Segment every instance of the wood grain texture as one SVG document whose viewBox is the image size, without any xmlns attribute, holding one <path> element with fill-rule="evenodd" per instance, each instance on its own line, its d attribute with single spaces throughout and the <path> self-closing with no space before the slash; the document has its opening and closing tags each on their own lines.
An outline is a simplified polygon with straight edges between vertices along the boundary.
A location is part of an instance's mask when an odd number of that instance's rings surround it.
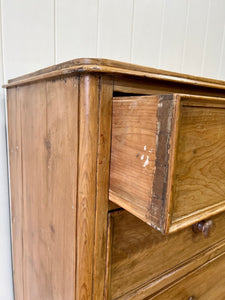
<svg viewBox="0 0 225 300">
<path fill-rule="evenodd" d="M 166 96 L 152 96 L 122 97 L 114 98 L 113 105 L 112 138 L 111 164 L 110 183 L 110 200 L 121 206 L 162 232 L 167 232 L 168 228 L 167 223 L 167 210 L 169 206 L 171 177 L 173 162 L 173 146 L 176 133 L 175 125 L 177 118 L 177 107 L 176 98 L 171 95 Z"/>
<path fill-rule="evenodd" d="M 190 87 L 197 86 L 202 87 L 213 88 L 217 88 L 223 90 L 225 89 L 225 82 L 221 80 L 212 79 L 200 77 L 156 69 L 122 62 L 105 59 L 83 58 L 81 59 L 77 59 L 49 67 L 29 74 L 10 80 L 6 87 L 17 85 L 23 85 L 30 82 L 41 80 L 48 78 L 52 78 L 60 76 L 65 76 L 66 74 L 95 73 L 105 73 L 116 76 L 126 76 L 139 78 L 146 79 L 146 78 L 159 80 L 176 84 L 184 84 Z"/>
<path fill-rule="evenodd" d="M 15 298 L 19 300 L 24 299 L 23 276 L 24 272 L 23 265 L 23 202 L 22 179 L 22 156 L 21 133 L 21 114 L 20 103 L 17 96 L 17 88 L 12 88 L 7 91 L 7 97 L 8 131 L 8 135 L 10 167 L 10 178 L 12 183 L 10 187 L 11 199 L 11 217 L 12 239 L 13 265 L 14 288 Z"/>
<path fill-rule="evenodd" d="M 221 89 L 213 89 L 209 87 L 202 87 L 194 84 L 192 85 L 179 82 L 169 82 L 165 80 L 159 80 L 152 78 L 151 79 L 128 76 L 119 77 L 115 76 L 114 79 L 114 92 L 118 94 L 119 93 L 130 94 L 132 97 L 132 94 L 143 95 L 158 95 L 176 93 L 197 95 L 217 97 L 224 97 L 225 95 L 224 91 Z"/>
<path fill-rule="evenodd" d="M 113 103 L 112 143 L 110 178 L 110 190 L 117 195 L 119 195 L 126 200 L 139 207 L 147 208 L 150 204 L 151 195 L 151 189 L 154 180 L 154 176 L 156 153 L 156 148 L 157 114 L 159 100 L 157 96 L 147 97 L 132 97 L 114 98 Z M 113 200 L 111 194 L 109 200 Z M 143 217 L 145 218 L 146 211 Z"/>
<path fill-rule="evenodd" d="M 180 269 L 183 264 L 196 261 L 194 257 L 212 245 L 222 240 L 225 227 L 224 213 L 213 217 L 214 226 L 213 230 L 208 238 L 204 238 L 201 232 L 197 234 L 193 232 L 191 227 L 185 229 L 177 233 L 165 237 L 155 230 L 137 218 L 125 211 L 110 213 L 111 219 L 111 247 L 109 251 L 110 262 L 109 269 L 110 270 L 108 288 L 110 292 L 109 299 L 129 299 L 133 290 L 137 291 L 145 286 L 152 285 L 152 292 L 157 289 L 157 281 Z"/>
<path fill-rule="evenodd" d="M 223 148 L 224 150 L 225 121 L 225 98 L 220 98 L 189 95 L 175 94 L 173 95 L 141 96 L 120 97 L 114 98 L 112 129 L 112 142 L 110 188 L 110 200 L 116 204 L 122 207 L 163 233 L 173 232 L 225 210 L 224 191 L 224 184 L 225 166 Z"/>
<path fill-rule="evenodd" d="M 104 292 L 106 268 L 107 234 L 108 197 L 109 183 L 109 167 L 110 153 L 111 131 L 111 116 L 112 102 L 113 84 L 112 79 L 105 77 L 97 77 L 89 75 L 87 76 L 81 76 L 80 83 L 79 136 L 79 168 L 78 191 L 78 210 L 77 233 L 77 264 L 76 299 L 104 299 Z"/>
<path fill-rule="evenodd" d="M 213 258 L 223 253 L 224 253 L 225 247 L 224 240 L 197 255 L 192 259 L 188 260 L 183 264 L 176 269 L 173 269 L 171 273 L 165 273 L 160 277 L 156 279 L 156 281 L 146 283 L 141 287 L 137 289 L 131 291 L 127 294 L 119 298 L 121 300 L 140 300 L 152 298 L 149 296 L 158 294 L 160 290 L 163 290 L 178 281 L 186 276 L 194 270 L 206 263 Z"/>
<path fill-rule="evenodd" d="M 190 297 L 194 297 L 192 299 L 205 300 L 205 299 L 210 300 L 220 299 L 224 299 L 225 289 L 225 252 L 217 257 L 206 263 L 195 271 L 187 276 L 183 279 L 179 281 L 167 290 L 154 297 L 146 297 L 145 299 L 159 300 L 178 299 L 191 299 Z"/>
<path fill-rule="evenodd" d="M 93 59 L 81 59 L 55 66 L 21 78 L 11 82 L 8 88 L 9 141 L 10 149 L 11 176 L 14 279 L 18 300 L 45 299 L 53 300 L 120 299 L 147 299 L 185 276 L 225 250 L 223 235 L 225 223 L 223 214 L 217 214 L 225 209 L 223 198 L 223 160 L 224 110 L 225 98 L 210 98 L 202 95 L 223 96 L 225 86 L 223 82 L 194 77 L 105 60 Z M 194 234 L 189 225 L 211 215 L 215 225 L 210 238 L 206 239 L 200 234 Z M 111 186 L 110 199 L 114 201 L 113 205 L 108 202 L 110 162 L 111 122 L 113 126 L 111 156 Z M 195 198 L 195 183 L 189 185 L 188 172 L 202 190 L 203 197 Z M 172 234 L 164 236 L 140 220 L 121 209 L 118 204 L 162 232 Z M 175 95 L 162 96 L 161 91 L 172 92 L 190 92 L 191 96 Z M 151 96 L 129 96 L 122 93 L 155 94 Z M 212 201 L 208 190 L 213 190 L 218 197 Z M 113 117 L 111 114 L 113 94 L 118 96 L 114 98 Z M 184 186 L 180 185 L 179 176 L 183 178 Z M 108 210 L 114 210 L 108 219 Z M 182 201 L 190 193 L 188 201 Z M 197 92 L 202 96 L 192 96 Z"/>
<path fill-rule="evenodd" d="M 100 78 L 100 87 L 99 110 L 99 118 L 98 141 L 97 170 L 96 202 L 95 229 L 95 238 L 94 261 L 94 278 L 93 299 L 103 299 L 105 291 L 106 260 L 107 246 L 107 228 L 108 210 L 109 178 L 110 157 L 111 137 L 111 121 L 112 109 L 113 87 L 113 82 L 111 78 L 103 77 Z"/>
<path fill-rule="evenodd" d="M 48 81 L 46 86 L 47 92 L 47 104 L 48 108 L 47 125 L 48 130 L 45 142 L 48 152 L 47 162 L 48 166 L 48 185 L 49 217 L 51 232 L 52 244 L 49 243 L 52 263 L 51 268 L 51 283 L 53 287 L 54 294 L 53 299 L 75 299 L 75 287 L 74 289 L 76 258 L 75 254 L 76 242 L 75 236 L 76 234 L 76 213 L 77 191 L 77 165 L 78 153 L 77 149 L 78 145 L 78 77 L 56 81 Z"/>
<path fill-rule="evenodd" d="M 225 202 L 224 193 L 225 179 L 225 156 L 224 152 L 225 142 L 224 138 L 225 134 L 225 101 L 221 99 L 190 97 L 181 97 L 180 118 L 176 160 L 175 163 L 173 187 L 173 214 L 172 223 L 180 222 L 189 216 L 193 215 L 197 221 L 201 212 L 208 216 L 216 212 L 216 208 L 224 210 Z"/>
<path fill-rule="evenodd" d="M 23 220 L 23 254 L 22 261 L 23 281 L 18 282 L 24 289 L 23 298 L 15 298 L 19 300 L 46 299 L 62 300 L 62 298 L 74 299 L 75 292 L 74 288 L 75 274 L 75 224 L 76 180 L 77 148 L 77 126 L 78 80 L 73 78 L 66 81 L 62 80 L 51 82 L 34 84 L 19 89 L 17 97 L 21 107 L 21 124 L 22 170 L 23 185 L 11 182 L 17 192 L 22 186 L 23 196 L 17 205 L 22 205 L 23 210 L 20 216 Z M 20 249 L 14 249 L 14 256 L 20 258 Z M 9 97 L 8 102 L 15 101 Z"/>
<path fill-rule="evenodd" d="M 23 161 L 22 163 L 23 181 L 23 254 L 24 277 L 24 299 L 30 299 L 32 298 L 37 299 L 43 297 L 52 297 L 52 287 L 47 275 L 50 271 L 50 267 L 48 263 L 48 249 L 45 244 L 50 238 L 50 227 L 46 228 L 48 199 L 47 194 L 47 170 L 46 166 L 47 160 L 47 152 L 44 143 L 47 131 L 46 124 L 46 102 L 45 85 L 39 85 L 27 86 L 18 92 L 19 101 L 21 104 L 21 121 Z M 33 282 L 36 282 L 35 286 L 31 286 Z M 37 275 L 42 273 L 41 278 Z M 35 113 L 39 111 L 37 115 Z"/>
<path fill-rule="evenodd" d="M 16 236 L 14 240 L 15 272 L 15 287 L 19 297 L 15 300 L 46 299 L 58 300 L 67 299 L 104 299 L 104 294 L 106 263 L 108 199 L 109 181 L 109 169 L 111 134 L 111 118 L 113 87 L 112 78 L 106 77 L 84 76 L 79 80 L 75 77 L 37 83 L 10 90 L 9 94 L 10 148 L 12 152 L 12 189 L 13 213 L 17 226 L 13 229 Z M 21 148 L 24 154 L 21 167 Z M 21 198 L 15 199 L 17 193 Z M 79 159 L 78 156 L 78 141 L 79 143 Z"/>
<path fill-rule="evenodd" d="M 99 109 L 99 78 L 94 76 L 87 75 L 80 78 L 80 91 L 79 114 L 79 152 L 78 181 L 77 226 L 77 266 L 76 295 L 76 299 L 92 299 L 93 287 L 94 259 L 93 255 L 94 251 L 95 214 L 96 204 L 96 195 L 97 177 L 96 179 L 97 166 L 96 162 L 98 147 L 98 131 Z"/>
</svg>

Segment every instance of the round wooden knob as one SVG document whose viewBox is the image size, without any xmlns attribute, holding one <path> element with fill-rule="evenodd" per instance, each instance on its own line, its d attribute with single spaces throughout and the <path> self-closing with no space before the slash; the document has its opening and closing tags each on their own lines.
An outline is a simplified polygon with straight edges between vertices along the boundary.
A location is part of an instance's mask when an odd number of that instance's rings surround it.
<svg viewBox="0 0 225 300">
<path fill-rule="evenodd" d="M 192 228 L 195 233 L 202 232 L 202 233 L 204 237 L 208 237 L 213 226 L 213 221 L 211 220 L 206 220 L 208 221 L 203 221 L 196 223 L 192 226 Z"/>
</svg>

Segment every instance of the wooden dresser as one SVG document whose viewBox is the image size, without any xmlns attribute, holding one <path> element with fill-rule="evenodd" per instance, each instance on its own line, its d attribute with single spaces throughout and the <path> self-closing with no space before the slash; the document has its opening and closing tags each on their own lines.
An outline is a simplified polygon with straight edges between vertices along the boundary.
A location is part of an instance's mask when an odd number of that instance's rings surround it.
<svg viewBox="0 0 225 300">
<path fill-rule="evenodd" d="M 11 214 L 15 300 L 132 300 L 221 300 L 225 299 L 225 82 L 175 73 L 103 59 L 76 59 L 11 80 L 7 83 L 8 128 L 10 164 Z"/>
</svg>

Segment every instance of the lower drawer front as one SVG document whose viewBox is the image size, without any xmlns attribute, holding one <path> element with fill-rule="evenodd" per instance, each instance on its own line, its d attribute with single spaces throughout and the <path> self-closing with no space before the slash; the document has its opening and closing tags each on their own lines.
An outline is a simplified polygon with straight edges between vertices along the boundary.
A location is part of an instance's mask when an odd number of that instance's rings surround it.
<svg viewBox="0 0 225 300">
<path fill-rule="evenodd" d="M 225 253 L 222 255 L 210 262 L 209 262 L 190 274 L 180 281 L 169 288 L 165 291 L 153 297 L 145 298 L 145 300 L 149 299 L 154 300 L 217 300 L 225 300 Z"/>
<path fill-rule="evenodd" d="M 169 273 L 173 270 L 184 264 L 188 264 L 195 259 L 196 255 L 209 248 L 216 243 L 224 239 L 225 225 L 225 214 L 216 215 L 211 219 L 215 226 L 207 239 L 200 233 L 194 233 L 191 226 L 168 236 L 164 236 L 160 233 L 129 213 L 124 210 L 110 213 L 110 230 L 109 230 L 111 245 L 108 247 L 109 251 L 108 255 L 109 259 L 109 278 L 108 283 L 109 299 L 127 299 L 128 295 L 133 289 L 133 291 L 150 282 L 154 282 L 164 274 Z"/>
</svg>

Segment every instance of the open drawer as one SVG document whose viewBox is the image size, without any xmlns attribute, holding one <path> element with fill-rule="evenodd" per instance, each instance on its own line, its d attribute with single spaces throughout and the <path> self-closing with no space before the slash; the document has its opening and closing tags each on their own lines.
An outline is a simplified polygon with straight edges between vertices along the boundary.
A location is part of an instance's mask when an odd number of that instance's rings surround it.
<svg viewBox="0 0 225 300">
<path fill-rule="evenodd" d="M 225 210 L 225 99 L 187 95 L 173 94 L 167 95 L 120 97 L 114 98 L 113 105 L 112 138 L 110 182 L 110 200 L 122 207 L 163 233 L 173 232 L 205 219 L 213 215 Z"/>
</svg>

